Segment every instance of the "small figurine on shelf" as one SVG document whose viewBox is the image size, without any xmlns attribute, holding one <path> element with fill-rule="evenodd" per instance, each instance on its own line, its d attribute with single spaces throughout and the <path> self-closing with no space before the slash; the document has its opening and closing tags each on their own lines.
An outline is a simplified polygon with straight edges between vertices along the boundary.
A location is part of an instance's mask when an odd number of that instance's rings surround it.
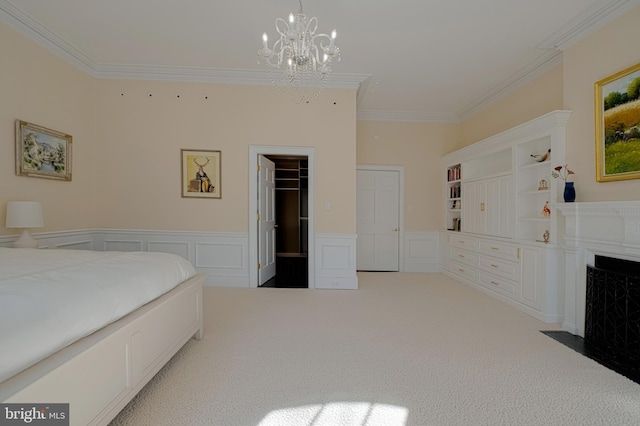
<svg viewBox="0 0 640 426">
<path fill-rule="evenodd" d="M 550 158 L 550 155 L 551 149 L 547 149 L 549 150 L 545 153 L 541 155 L 539 155 L 531 154 L 530 156 L 536 160 L 538 162 L 543 162 Z"/>
<path fill-rule="evenodd" d="M 548 184 L 548 182 L 544 179 L 542 179 L 539 183 L 538 191 L 539 190 L 547 190 L 549 189 Z"/>
<path fill-rule="evenodd" d="M 549 242 L 550 234 L 549 230 L 545 230 L 545 232 L 543 234 L 543 239 L 544 243 L 548 243 Z"/>
<path fill-rule="evenodd" d="M 549 201 L 546 201 L 543 208 L 542 213 L 544 217 L 550 217 L 551 213 L 551 211 L 549 205 Z"/>
</svg>

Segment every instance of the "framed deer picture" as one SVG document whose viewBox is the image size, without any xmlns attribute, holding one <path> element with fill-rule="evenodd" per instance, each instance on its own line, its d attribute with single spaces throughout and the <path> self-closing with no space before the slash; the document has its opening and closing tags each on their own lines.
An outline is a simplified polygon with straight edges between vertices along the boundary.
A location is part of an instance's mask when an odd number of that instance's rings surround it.
<svg viewBox="0 0 640 426">
<path fill-rule="evenodd" d="M 181 158 L 182 186 L 181 193 L 183 198 L 194 198 L 217 199 L 221 198 L 221 151 L 181 149 Z"/>
</svg>

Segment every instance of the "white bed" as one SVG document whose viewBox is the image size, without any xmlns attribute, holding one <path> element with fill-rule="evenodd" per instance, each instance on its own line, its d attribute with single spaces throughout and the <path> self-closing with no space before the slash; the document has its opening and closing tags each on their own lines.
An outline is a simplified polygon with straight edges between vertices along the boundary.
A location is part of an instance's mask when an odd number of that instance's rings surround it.
<svg viewBox="0 0 640 426">
<path fill-rule="evenodd" d="M 87 425 L 106 425 L 155 374 L 191 337 L 202 338 L 202 284 L 204 276 L 197 274 L 189 262 L 178 256 L 162 253 L 132 252 L 98 252 L 71 250 L 0 249 L 0 400 L 4 402 L 43 403 L 70 403 L 70 424 Z"/>
</svg>

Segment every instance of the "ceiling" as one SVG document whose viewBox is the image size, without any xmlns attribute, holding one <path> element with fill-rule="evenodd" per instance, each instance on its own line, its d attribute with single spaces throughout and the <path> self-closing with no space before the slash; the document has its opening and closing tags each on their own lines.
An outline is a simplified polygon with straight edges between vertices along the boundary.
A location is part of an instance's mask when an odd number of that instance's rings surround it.
<svg viewBox="0 0 640 426">
<path fill-rule="evenodd" d="M 335 28 L 339 34 L 335 44 L 341 49 L 342 60 L 334 65 L 328 86 L 357 88 L 358 119 L 429 121 L 459 121 L 560 63 L 563 50 L 636 5 L 640 0 L 316 0 L 305 0 L 303 4 L 306 16 L 319 18 L 319 32 L 329 33 Z M 266 31 L 275 40 L 275 18 L 286 18 L 290 12 L 297 12 L 300 4 L 295 0 L 108 0 L 0 0 L 0 19 L 97 78 L 124 78 L 254 84 L 271 84 L 263 65 L 257 64 L 257 52 L 262 46 L 261 35 Z"/>
</svg>

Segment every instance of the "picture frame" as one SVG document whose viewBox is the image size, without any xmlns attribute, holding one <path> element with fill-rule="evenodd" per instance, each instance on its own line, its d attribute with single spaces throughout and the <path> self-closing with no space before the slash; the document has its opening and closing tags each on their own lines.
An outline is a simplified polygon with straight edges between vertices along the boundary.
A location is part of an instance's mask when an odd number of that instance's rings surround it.
<svg viewBox="0 0 640 426">
<path fill-rule="evenodd" d="M 595 114 L 596 148 L 596 178 L 598 182 L 616 181 L 640 178 L 640 124 L 640 63 L 595 83 Z"/>
<path fill-rule="evenodd" d="M 205 150 L 181 149 L 181 167 L 182 181 L 181 197 L 186 198 L 221 199 L 221 151 L 217 150 Z"/>
<path fill-rule="evenodd" d="M 16 120 L 16 175 L 67 181 L 72 181 L 72 136 L 61 132 L 21 120 Z"/>
</svg>

